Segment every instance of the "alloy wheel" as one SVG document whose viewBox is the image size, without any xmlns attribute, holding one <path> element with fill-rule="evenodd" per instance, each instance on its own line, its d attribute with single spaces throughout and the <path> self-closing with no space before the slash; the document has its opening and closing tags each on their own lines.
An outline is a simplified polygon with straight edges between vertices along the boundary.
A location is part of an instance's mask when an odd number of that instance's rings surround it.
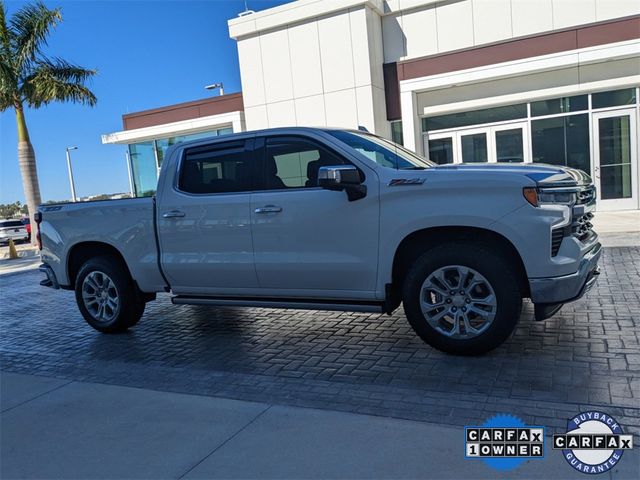
<svg viewBox="0 0 640 480">
<path fill-rule="evenodd" d="M 451 338 L 466 340 L 477 336 L 486 331 L 494 321 L 497 309 L 497 299 L 493 288 L 488 280 L 474 269 L 459 265 L 448 265 L 440 268 L 431 273 L 423 283 L 420 293 L 420 304 L 422 312 L 429 325 L 440 333 Z"/>
<path fill-rule="evenodd" d="M 101 323 L 108 323 L 115 319 L 118 314 L 120 307 L 120 301 L 117 289 L 114 283 L 110 277 L 104 273 L 99 271 L 93 271 L 85 277 L 82 286 L 82 297 L 85 308 L 95 320 Z"/>
</svg>

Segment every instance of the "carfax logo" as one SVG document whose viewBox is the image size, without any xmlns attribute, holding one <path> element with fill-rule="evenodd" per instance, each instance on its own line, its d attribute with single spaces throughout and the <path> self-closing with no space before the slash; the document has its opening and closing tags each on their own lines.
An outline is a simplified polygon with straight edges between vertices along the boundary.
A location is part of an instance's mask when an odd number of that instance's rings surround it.
<svg viewBox="0 0 640 480">
<path fill-rule="evenodd" d="M 608 414 L 596 411 L 590 411 L 579 414 L 568 420 L 567 433 L 553 436 L 553 449 L 562 451 L 563 456 L 574 469 L 587 474 L 598 474 L 607 472 L 619 462 L 625 449 L 633 449 L 633 436 L 623 434 L 623 430 L 616 420 Z"/>
<path fill-rule="evenodd" d="M 511 415 L 497 415 L 487 420 L 483 425 L 476 427 L 465 427 L 465 459 L 481 459 L 492 468 L 499 470 L 512 470 L 528 459 L 544 459 L 545 445 L 544 426 L 528 426 L 520 419 Z"/>
</svg>

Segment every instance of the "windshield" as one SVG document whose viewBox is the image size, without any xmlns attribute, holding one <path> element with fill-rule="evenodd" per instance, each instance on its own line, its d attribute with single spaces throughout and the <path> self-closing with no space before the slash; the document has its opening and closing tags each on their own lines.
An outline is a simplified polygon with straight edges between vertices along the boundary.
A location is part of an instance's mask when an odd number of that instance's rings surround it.
<svg viewBox="0 0 640 480">
<path fill-rule="evenodd" d="M 436 165 L 399 145 L 380 137 L 368 133 L 362 132 L 335 130 L 329 130 L 326 132 L 340 140 L 378 164 L 385 167 L 403 170 L 410 170 L 423 169 Z"/>
</svg>

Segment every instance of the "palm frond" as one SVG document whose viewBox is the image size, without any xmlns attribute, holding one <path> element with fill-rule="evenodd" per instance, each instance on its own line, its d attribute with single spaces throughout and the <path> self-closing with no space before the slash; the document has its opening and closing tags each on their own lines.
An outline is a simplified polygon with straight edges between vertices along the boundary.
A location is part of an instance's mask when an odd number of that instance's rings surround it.
<svg viewBox="0 0 640 480">
<path fill-rule="evenodd" d="M 57 58 L 52 60 L 43 60 L 36 63 L 31 73 L 23 80 L 20 90 L 21 97 L 26 101 L 29 106 L 37 108 L 54 101 L 69 101 L 94 106 L 98 100 L 86 84 L 96 72 L 95 70 L 85 69 Z"/>
<path fill-rule="evenodd" d="M 6 19 L 6 10 L 5 6 L 4 1 L 0 1 L 0 54 L 3 60 L 7 61 L 10 57 L 11 51 L 11 40 L 12 36 L 7 24 Z"/>
<path fill-rule="evenodd" d="M 10 65 L 7 65 L 4 58 L 0 58 L 0 111 L 3 111 L 12 106 L 13 106 L 16 89 L 15 86 L 16 84 L 15 75 Z"/>
<path fill-rule="evenodd" d="M 6 10 L 4 1 L 0 0 L 0 111 L 3 111 L 14 105 L 17 83 L 17 75 L 13 67 L 12 58 L 12 50 L 11 48 L 13 35 L 7 24 L 6 17 Z"/>
<path fill-rule="evenodd" d="M 47 46 L 47 38 L 50 32 L 62 19 L 61 11 L 59 8 L 51 9 L 47 8 L 41 1 L 24 6 L 12 16 L 9 29 L 13 32 L 14 42 L 14 54 L 19 65 L 23 65 L 31 61 L 35 61 L 41 52 L 42 47 Z"/>
</svg>

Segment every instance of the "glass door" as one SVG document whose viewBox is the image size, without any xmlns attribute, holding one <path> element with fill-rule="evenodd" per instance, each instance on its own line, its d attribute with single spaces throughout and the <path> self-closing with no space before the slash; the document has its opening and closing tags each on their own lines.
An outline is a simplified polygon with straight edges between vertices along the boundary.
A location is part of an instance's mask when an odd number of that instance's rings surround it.
<svg viewBox="0 0 640 480">
<path fill-rule="evenodd" d="M 636 142 L 637 134 L 634 108 L 593 114 L 594 178 L 597 189 L 600 210 L 621 210 L 638 208 L 637 159 Z"/>
<path fill-rule="evenodd" d="M 460 131 L 458 135 L 458 140 L 459 153 L 458 157 L 462 163 L 482 163 L 490 161 L 489 157 L 490 151 L 490 134 L 489 129 L 485 128 L 480 129 Z"/>
<path fill-rule="evenodd" d="M 455 162 L 456 138 L 454 133 L 443 133 L 439 134 L 431 134 L 424 136 L 424 148 L 425 156 L 437 164 L 449 164 Z"/>
<path fill-rule="evenodd" d="M 529 153 L 527 137 L 528 130 L 526 122 L 491 127 L 491 138 L 493 142 L 492 152 L 493 156 L 492 161 L 503 163 L 516 163 L 529 162 Z"/>
<path fill-rule="evenodd" d="M 439 164 L 456 163 L 481 163 L 488 162 L 492 163 L 499 162 L 507 163 L 526 162 L 530 161 L 527 135 L 528 131 L 526 121 L 501 125 L 452 131 L 428 132 L 424 137 L 424 150 L 428 155 L 429 159 Z"/>
</svg>

